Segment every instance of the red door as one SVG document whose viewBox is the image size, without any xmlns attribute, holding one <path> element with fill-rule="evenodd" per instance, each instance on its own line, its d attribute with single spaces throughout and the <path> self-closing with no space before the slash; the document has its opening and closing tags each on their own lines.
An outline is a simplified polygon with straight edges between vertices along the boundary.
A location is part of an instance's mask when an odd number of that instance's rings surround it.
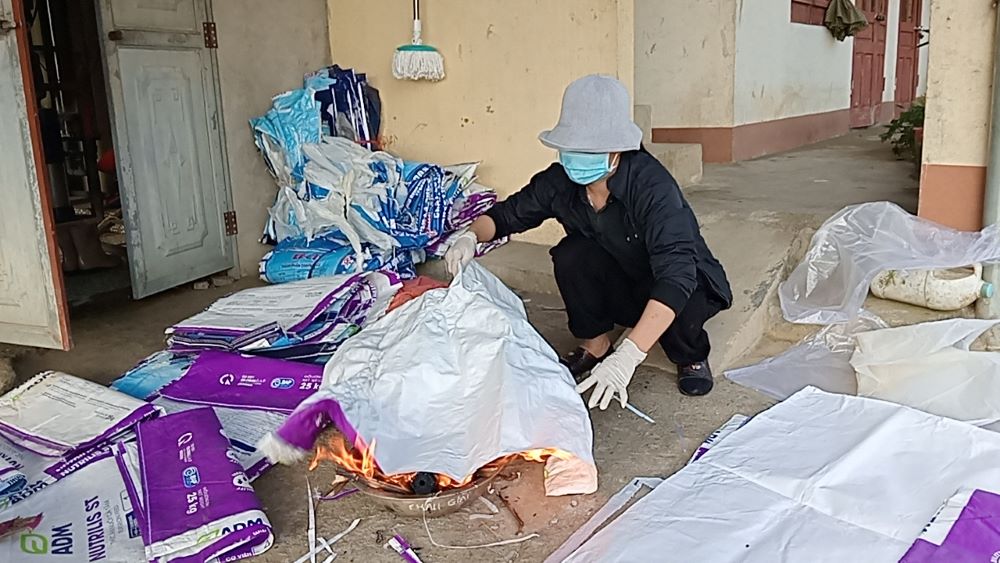
<svg viewBox="0 0 1000 563">
<path fill-rule="evenodd" d="M 886 21 L 888 0 L 856 0 L 856 5 L 865 15 L 870 24 L 855 35 L 853 59 L 850 127 L 859 128 L 874 125 L 878 120 L 885 80 L 884 71 L 887 29 Z"/>
<path fill-rule="evenodd" d="M 922 0 L 900 0 L 900 13 L 898 49 L 896 68 L 895 111 L 896 116 L 908 109 L 915 99 L 918 80 L 918 47 L 920 38 L 919 27 L 921 20 Z"/>
</svg>

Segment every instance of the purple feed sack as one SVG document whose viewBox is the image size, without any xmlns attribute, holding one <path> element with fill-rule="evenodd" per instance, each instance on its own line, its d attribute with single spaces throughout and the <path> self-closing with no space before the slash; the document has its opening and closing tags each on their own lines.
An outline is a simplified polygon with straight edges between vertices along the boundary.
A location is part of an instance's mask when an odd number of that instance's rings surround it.
<svg viewBox="0 0 1000 563">
<path fill-rule="evenodd" d="M 1000 561 L 1000 494 L 981 490 L 965 490 L 955 495 L 945 503 L 902 559 L 900 563 L 933 563 L 937 562 L 960 563 L 994 563 Z"/>
<path fill-rule="evenodd" d="M 240 463 L 251 482 L 260 476 L 272 465 L 255 446 L 259 440 L 280 426 L 286 420 L 288 415 L 278 412 L 255 409 L 232 408 L 211 406 L 221 423 L 223 430 L 230 442 L 230 452 Z M 170 414 L 198 408 L 202 408 L 206 406 L 176 401 L 161 396 L 153 399 L 153 403 Z"/>
<path fill-rule="evenodd" d="M 38 493 L 30 496 L 0 512 L 0 524 L 19 518 L 40 519 L 29 529 L 21 529 L 0 538 L 0 562 L 68 563 L 73 562 L 106 563 L 140 562 L 146 560 L 136 512 L 109 448 L 104 448 L 106 455 Z"/>
<path fill-rule="evenodd" d="M 261 554 L 274 543 L 271 526 L 241 466 L 229 449 L 229 442 L 215 413 L 209 408 L 199 408 L 168 415 L 139 426 L 137 448 L 119 448 L 126 453 L 118 459 L 137 512 L 149 561 L 194 561 L 227 562 Z"/>
<path fill-rule="evenodd" d="M 290 413 L 305 399 L 318 389 L 322 381 L 323 366 L 299 362 L 249 356 L 225 352 L 207 351 L 200 354 L 183 377 L 165 386 L 159 393 L 163 397 L 189 403 L 238 408 L 248 408 Z"/>
</svg>

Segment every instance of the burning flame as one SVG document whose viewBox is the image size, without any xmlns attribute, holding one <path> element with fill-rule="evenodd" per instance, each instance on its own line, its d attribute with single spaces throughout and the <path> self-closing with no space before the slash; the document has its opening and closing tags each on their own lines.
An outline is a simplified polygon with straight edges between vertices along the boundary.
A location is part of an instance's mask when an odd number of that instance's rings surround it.
<svg viewBox="0 0 1000 563">
<path fill-rule="evenodd" d="M 328 441 L 317 446 L 315 454 L 308 469 L 313 470 L 323 461 L 331 461 L 341 470 L 365 481 L 368 486 L 412 494 L 411 485 L 417 473 L 407 473 L 387 475 L 378 468 L 374 454 L 376 443 L 374 439 L 366 448 L 349 447 L 342 434 L 336 433 Z M 446 475 L 437 474 L 437 491 L 459 488 L 469 484 L 478 473 L 497 471 L 513 459 L 521 458 L 529 461 L 544 462 L 550 457 L 561 459 L 567 459 L 571 457 L 567 452 L 553 448 L 531 450 L 499 458 L 487 464 L 474 474 L 458 481 Z"/>
</svg>

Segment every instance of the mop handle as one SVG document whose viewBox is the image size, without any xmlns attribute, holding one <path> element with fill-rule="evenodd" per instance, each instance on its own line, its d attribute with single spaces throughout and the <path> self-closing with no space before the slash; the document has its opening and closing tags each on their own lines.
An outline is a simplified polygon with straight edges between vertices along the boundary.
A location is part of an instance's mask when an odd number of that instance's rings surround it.
<svg viewBox="0 0 1000 563">
<path fill-rule="evenodd" d="M 420 7 L 419 0 L 413 0 L 413 33 L 411 43 L 414 45 L 421 45 L 422 41 L 421 37 L 422 31 L 422 27 L 420 17 Z"/>
</svg>

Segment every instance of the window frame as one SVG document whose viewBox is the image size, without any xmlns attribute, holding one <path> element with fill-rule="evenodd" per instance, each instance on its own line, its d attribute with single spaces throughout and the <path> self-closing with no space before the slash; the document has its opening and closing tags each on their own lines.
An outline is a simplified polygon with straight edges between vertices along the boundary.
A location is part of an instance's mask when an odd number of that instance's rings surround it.
<svg viewBox="0 0 1000 563">
<path fill-rule="evenodd" d="M 810 25 L 817 25 L 821 26 L 825 24 L 825 16 L 831 0 L 791 0 L 791 22 L 796 23 Z"/>
</svg>

